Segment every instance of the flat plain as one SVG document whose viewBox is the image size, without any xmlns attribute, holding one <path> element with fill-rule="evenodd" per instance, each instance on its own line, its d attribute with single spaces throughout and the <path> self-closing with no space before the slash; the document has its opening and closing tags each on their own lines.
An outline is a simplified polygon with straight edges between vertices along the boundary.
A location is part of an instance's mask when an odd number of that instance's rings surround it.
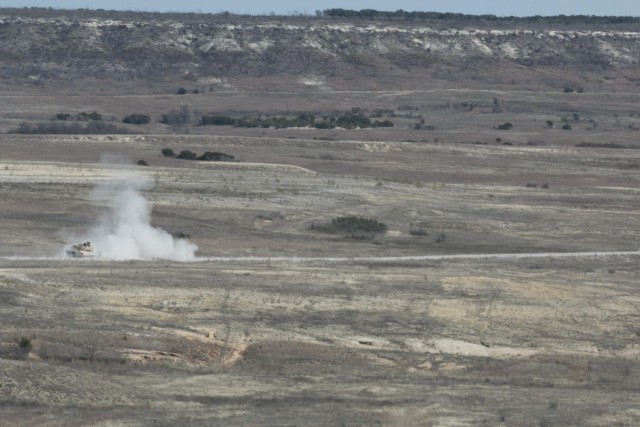
<svg viewBox="0 0 640 427">
<path fill-rule="evenodd" d="M 61 112 L 97 111 L 109 118 L 139 112 L 155 118 L 135 134 L 95 135 L 0 134 L 0 404 L 3 421 L 13 425 L 372 425 L 640 425 L 640 299 L 638 254 L 504 259 L 392 260 L 387 258 L 420 255 L 637 251 L 640 247 L 640 144 L 636 86 L 592 87 L 582 94 L 512 85 L 453 84 L 391 91 L 309 87 L 304 90 L 268 91 L 253 89 L 247 79 L 226 91 L 181 95 L 157 92 L 174 83 L 134 89 L 127 83 L 80 82 L 74 85 L 17 86 L 3 83 L 0 129 L 7 133 L 25 121 L 44 121 Z M 133 169 L 154 183 L 142 193 L 153 205 L 152 224 L 199 245 L 199 262 L 183 263 L 161 260 L 110 261 L 57 259 L 70 235 L 83 233 L 105 208 L 90 197 L 95 186 Z M 203 113 L 294 116 L 302 111 L 320 116 L 335 111 L 381 112 L 396 124 L 392 129 L 273 129 L 208 126 L 170 127 L 157 123 L 157 116 L 181 105 Z M 366 237 L 323 232 L 319 226 L 346 214 L 371 218 L 386 224 L 387 232 Z M 231 153 L 239 162 L 190 161 L 162 156 L 163 148 Z M 130 159 L 132 166 L 101 162 L 105 152 Z M 371 259 L 322 261 L 330 257 Z M 496 129 L 511 122 L 510 130 Z"/>
</svg>

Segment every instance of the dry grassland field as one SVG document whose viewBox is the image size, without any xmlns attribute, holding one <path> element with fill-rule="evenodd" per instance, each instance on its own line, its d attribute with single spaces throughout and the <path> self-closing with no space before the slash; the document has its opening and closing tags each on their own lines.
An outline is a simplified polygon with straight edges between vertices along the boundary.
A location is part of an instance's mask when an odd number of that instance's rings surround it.
<svg viewBox="0 0 640 427">
<path fill-rule="evenodd" d="M 324 79 L 270 77 L 229 79 L 213 92 L 176 94 L 184 80 L 52 80 L 35 86 L 29 79 L 0 79 L 0 424 L 24 426 L 253 425 L 640 426 L 640 121 L 639 86 L 610 71 L 578 92 L 539 82 L 562 81 L 558 69 L 533 83 L 517 83 L 536 72 L 520 67 L 514 84 L 486 84 L 476 80 L 427 82 L 399 80 L 396 89 L 348 88 L 358 74 Z M 244 118 L 287 117 L 291 121 L 303 113 L 321 117 L 362 114 L 372 120 L 391 120 L 394 127 L 356 128 L 197 126 L 195 120 L 207 114 Z M 102 121 L 135 133 L 79 134 L 14 133 L 23 124 L 51 123 L 56 114 L 100 113 Z M 153 211 L 119 234 L 112 249 L 95 244 L 102 257 L 79 259 L 64 257 L 69 245 L 123 224 L 144 209 L 146 199 Z M 175 256 L 153 256 L 156 244 L 137 255 L 128 255 L 139 230 L 156 230 L 172 247 L 198 245 L 183 263 Z M 227 153 L 234 161 L 187 160 L 163 155 L 162 150 Z M 171 126 L 159 122 L 159 117 L 186 105 L 193 120 Z M 121 122 L 131 112 L 149 115 L 152 122 L 137 126 Z M 341 224 L 338 217 L 370 218 L 369 229 Z M 135 203 L 121 202 L 119 191 L 128 191 Z"/>
</svg>

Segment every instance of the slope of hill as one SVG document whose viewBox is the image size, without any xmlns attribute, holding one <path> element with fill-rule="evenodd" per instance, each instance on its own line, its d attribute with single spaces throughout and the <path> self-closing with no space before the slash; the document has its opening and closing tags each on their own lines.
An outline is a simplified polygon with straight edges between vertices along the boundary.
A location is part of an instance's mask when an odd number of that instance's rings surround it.
<svg viewBox="0 0 640 427">
<path fill-rule="evenodd" d="M 547 74 L 561 69 L 565 79 L 577 72 L 589 80 L 612 70 L 636 70 L 640 56 L 640 31 L 628 31 L 628 26 L 588 24 L 577 27 L 541 23 L 538 27 L 527 26 L 523 29 L 501 23 L 448 22 L 424 21 L 416 22 L 351 20 L 322 18 L 250 17 L 203 15 L 196 19 L 191 15 L 181 15 L 118 14 L 111 19 L 102 14 L 77 16 L 61 12 L 47 16 L 20 15 L 10 9 L 0 9 L 0 77 L 8 78 L 55 79 L 67 80 L 88 77 L 103 79 L 150 79 L 178 76 L 188 79 L 279 76 L 296 77 L 312 75 L 331 79 L 355 74 L 380 80 L 399 74 L 425 80 L 482 80 L 507 83 L 524 70 L 546 70 L 538 76 L 538 80 L 551 79 Z"/>
</svg>

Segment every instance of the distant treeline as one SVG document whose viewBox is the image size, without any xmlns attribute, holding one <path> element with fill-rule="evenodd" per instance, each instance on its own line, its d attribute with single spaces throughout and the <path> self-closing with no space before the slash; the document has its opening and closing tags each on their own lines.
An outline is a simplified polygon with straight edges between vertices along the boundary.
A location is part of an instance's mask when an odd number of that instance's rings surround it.
<svg viewBox="0 0 640 427">
<path fill-rule="evenodd" d="M 133 132 L 125 128 L 119 127 L 111 123 L 93 120 L 84 125 L 80 123 L 52 122 L 38 123 L 33 124 L 27 123 L 21 123 L 17 129 L 13 129 L 8 133 L 17 134 L 66 134 L 70 135 L 87 134 L 131 134 Z"/>
<path fill-rule="evenodd" d="M 271 128 L 282 129 L 291 127 L 324 129 L 345 128 L 343 129 L 390 127 L 394 126 L 393 122 L 388 120 L 378 121 L 373 121 L 368 117 L 356 110 L 336 117 L 335 115 L 328 115 L 323 117 L 319 120 L 312 114 L 303 113 L 292 119 L 284 117 L 258 118 L 237 118 L 215 114 L 203 115 L 199 123 L 200 127 L 209 125 L 220 126 L 228 125 L 237 127 L 260 128 Z"/>
<path fill-rule="evenodd" d="M 439 21 L 474 22 L 499 22 L 503 21 L 536 24 L 617 24 L 640 23 L 640 17 L 624 16 L 566 15 L 517 17 L 512 16 L 502 17 L 488 14 L 482 15 L 472 15 L 457 13 L 424 12 L 418 11 L 405 11 L 401 9 L 394 11 L 380 11 L 372 9 L 355 10 L 338 8 L 324 9 L 316 14 L 326 17 L 371 20 Z"/>
<path fill-rule="evenodd" d="M 313 15 L 306 12 L 294 11 L 287 15 L 268 14 L 269 18 L 276 17 L 287 20 L 327 18 L 391 21 L 402 20 L 407 21 L 440 21 L 450 23 L 474 23 L 493 22 L 523 24 L 558 24 L 562 25 L 581 24 L 640 24 L 640 17 L 622 16 L 567 15 L 518 17 L 510 16 L 505 17 L 488 14 L 482 15 L 417 11 L 406 11 L 401 9 L 394 11 L 381 11 L 373 9 L 351 10 L 353 9 L 332 8 L 323 10 L 317 10 Z M 251 15 L 231 13 L 227 11 L 218 13 L 151 12 L 106 10 L 102 9 L 60 9 L 39 7 L 7 8 L 0 7 L 0 14 L 4 16 L 50 18 L 63 16 L 69 19 L 90 19 L 95 18 L 133 20 L 177 20 L 187 23 L 198 23 L 225 22 L 250 19 L 259 19 L 267 15 Z"/>
</svg>

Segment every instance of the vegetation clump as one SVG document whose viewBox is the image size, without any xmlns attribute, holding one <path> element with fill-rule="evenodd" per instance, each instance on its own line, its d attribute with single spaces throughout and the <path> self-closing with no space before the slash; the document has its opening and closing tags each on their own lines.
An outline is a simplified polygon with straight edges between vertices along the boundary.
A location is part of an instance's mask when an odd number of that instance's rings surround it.
<svg viewBox="0 0 640 427">
<path fill-rule="evenodd" d="M 235 156 L 220 152 L 206 152 L 199 156 L 198 156 L 196 160 L 205 161 L 220 161 L 224 162 L 235 161 Z"/>
<path fill-rule="evenodd" d="M 387 230 L 387 226 L 383 223 L 373 219 L 355 216 L 341 216 L 332 219 L 331 222 L 323 224 L 312 224 L 311 229 L 327 233 L 342 234 L 350 235 L 351 238 L 358 240 L 369 240 L 374 238 L 378 234 L 384 234 Z"/>
<path fill-rule="evenodd" d="M 640 146 L 629 145 L 617 143 L 599 143 L 585 142 L 581 142 L 576 144 L 575 143 L 575 147 L 596 148 L 624 149 L 640 149 Z"/>
<path fill-rule="evenodd" d="M 188 160 L 208 161 L 229 162 L 235 162 L 237 161 L 233 155 L 228 154 L 220 152 L 210 152 L 208 151 L 199 156 L 195 152 L 188 150 L 182 150 L 177 156 L 173 150 L 169 148 L 164 148 L 161 152 L 163 156 L 168 157 L 174 157 L 179 159 Z"/>
<path fill-rule="evenodd" d="M 191 160 L 196 160 L 197 158 L 197 154 L 189 150 L 182 150 L 177 157 L 178 159 Z"/>
<path fill-rule="evenodd" d="M 165 157 L 170 157 L 172 158 L 176 156 L 174 151 L 170 148 L 165 148 L 161 150 L 162 155 Z"/>
<path fill-rule="evenodd" d="M 147 124 L 151 122 L 151 118 L 147 115 L 134 113 L 128 116 L 127 116 L 123 119 L 123 123 L 138 125 L 140 125 Z"/>
<path fill-rule="evenodd" d="M 330 129 L 341 128 L 347 129 L 366 128 L 391 127 L 395 126 L 391 120 L 377 120 L 373 121 L 355 107 L 352 111 L 337 115 L 332 114 L 323 116 L 319 118 L 312 114 L 308 113 L 302 113 L 293 118 L 281 117 L 250 117 L 246 116 L 237 118 L 225 115 L 213 114 L 206 114 L 202 116 L 198 123 L 199 126 L 229 126 L 251 128 L 269 128 L 282 129 L 295 127 L 300 128 Z"/>
<path fill-rule="evenodd" d="M 127 134 L 134 133 L 127 129 L 119 127 L 113 124 L 100 121 L 92 121 L 84 125 L 77 123 L 61 123 L 57 122 L 41 123 L 32 124 L 28 123 L 21 123 L 18 128 L 9 131 L 9 133 L 16 134 L 69 134 L 73 135 L 84 134 Z"/>
<path fill-rule="evenodd" d="M 172 110 L 165 114 L 162 114 L 160 121 L 161 123 L 172 126 L 180 126 L 185 125 L 191 123 L 192 117 L 191 110 L 188 105 L 183 105 L 176 109 Z"/>
<path fill-rule="evenodd" d="M 90 113 L 84 112 L 79 113 L 74 116 L 68 113 L 59 113 L 54 116 L 52 120 L 67 121 L 73 120 L 82 121 L 100 121 L 104 120 L 102 115 L 94 111 Z"/>
<path fill-rule="evenodd" d="M 30 338 L 23 336 L 22 335 L 18 341 L 18 347 L 20 352 L 23 356 L 26 355 L 32 350 L 33 346 L 32 341 Z"/>
<path fill-rule="evenodd" d="M 497 126 L 498 131 L 499 130 L 509 130 L 513 128 L 513 124 L 509 122 L 507 122 L 505 123 Z"/>
</svg>

